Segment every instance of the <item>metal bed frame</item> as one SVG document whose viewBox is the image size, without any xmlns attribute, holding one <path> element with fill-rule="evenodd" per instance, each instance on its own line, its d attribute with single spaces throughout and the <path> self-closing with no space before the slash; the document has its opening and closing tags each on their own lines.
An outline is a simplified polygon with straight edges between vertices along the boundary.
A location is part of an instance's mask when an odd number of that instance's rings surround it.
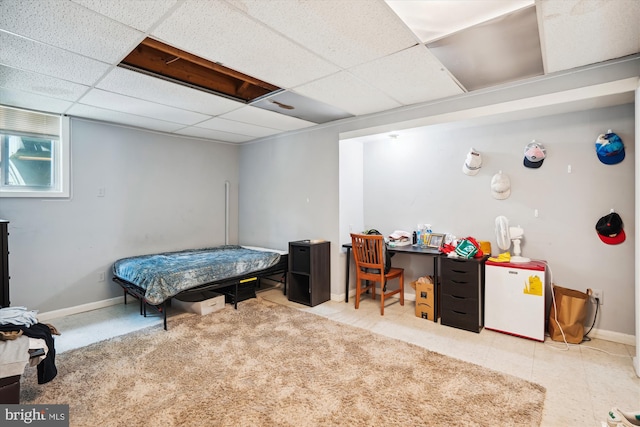
<svg viewBox="0 0 640 427">
<path fill-rule="evenodd" d="M 284 292 L 286 295 L 286 283 L 288 268 L 288 254 L 282 254 L 277 264 L 269 268 L 249 273 L 243 275 L 203 284 L 183 291 L 165 300 L 160 304 L 151 304 L 146 301 L 144 289 L 128 281 L 113 275 L 112 280 L 117 283 L 122 287 L 124 294 L 124 303 L 127 304 L 127 295 L 131 295 L 140 302 L 140 315 L 147 316 L 147 307 L 151 308 L 163 315 L 163 322 L 164 330 L 167 330 L 167 302 L 176 297 L 196 292 L 200 292 L 234 286 L 234 309 L 237 310 L 238 296 L 238 288 L 239 284 L 254 280 L 258 281 L 263 278 L 270 278 L 282 273 L 282 279 L 277 281 L 283 282 Z"/>
</svg>

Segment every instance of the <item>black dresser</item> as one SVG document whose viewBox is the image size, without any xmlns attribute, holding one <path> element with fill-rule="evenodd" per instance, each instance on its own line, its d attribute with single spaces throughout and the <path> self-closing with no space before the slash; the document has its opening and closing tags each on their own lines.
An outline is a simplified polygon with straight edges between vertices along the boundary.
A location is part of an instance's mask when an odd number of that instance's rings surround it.
<svg viewBox="0 0 640 427">
<path fill-rule="evenodd" d="M 440 308 L 441 324 L 458 328 L 478 333 L 482 330 L 484 322 L 483 302 L 484 290 L 484 263 L 487 258 L 477 259 L 461 259 L 440 257 Z"/>
<path fill-rule="evenodd" d="M 6 307 L 10 306 L 9 287 L 9 264 L 8 257 L 9 253 L 8 248 L 8 227 L 9 221 L 0 219 L 0 293 L 0 307 Z"/>
</svg>

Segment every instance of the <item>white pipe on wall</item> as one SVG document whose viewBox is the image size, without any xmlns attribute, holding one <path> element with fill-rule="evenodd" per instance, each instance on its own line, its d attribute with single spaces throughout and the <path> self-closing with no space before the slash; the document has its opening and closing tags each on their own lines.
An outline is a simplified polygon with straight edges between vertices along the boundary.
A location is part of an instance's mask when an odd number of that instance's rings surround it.
<svg viewBox="0 0 640 427">
<path fill-rule="evenodd" d="M 225 181 L 225 245 L 229 245 L 229 201 L 230 185 L 229 180 Z"/>
</svg>

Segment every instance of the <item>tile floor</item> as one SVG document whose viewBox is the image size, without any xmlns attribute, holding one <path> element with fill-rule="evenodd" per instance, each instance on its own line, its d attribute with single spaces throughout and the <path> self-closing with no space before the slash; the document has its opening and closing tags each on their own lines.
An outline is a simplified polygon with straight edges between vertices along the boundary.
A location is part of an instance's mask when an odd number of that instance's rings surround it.
<svg viewBox="0 0 640 427">
<path fill-rule="evenodd" d="M 542 343 L 485 330 L 478 334 L 445 326 L 414 316 L 414 301 L 406 301 L 403 308 L 396 300 L 387 304 L 384 317 L 379 315 L 379 302 L 365 298 L 356 311 L 352 303 L 330 301 L 313 308 L 290 302 L 279 288 L 258 292 L 260 297 L 384 335 L 409 342 L 440 353 L 541 384 L 547 389 L 542 426 L 561 427 L 584 426 L 602 427 L 609 409 L 614 406 L 627 410 L 640 410 L 640 379 L 635 374 L 632 363 L 635 347 L 597 339 L 567 349 L 563 344 L 548 340 Z M 156 314 L 146 318 L 139 315 L 138 304 L 134 302 L 50 320 L 63 334 L 55 338 L 58 353 L 162 322 Z M 228 304 L 224 310 L 234 309 Z"/>
</svg>

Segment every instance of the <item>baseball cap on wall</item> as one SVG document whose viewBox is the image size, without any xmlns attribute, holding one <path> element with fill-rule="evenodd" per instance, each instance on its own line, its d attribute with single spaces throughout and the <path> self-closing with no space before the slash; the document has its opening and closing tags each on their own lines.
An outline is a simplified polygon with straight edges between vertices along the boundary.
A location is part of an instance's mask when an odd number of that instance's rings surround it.
<svg viewBox="0 0 640 427">
<path fill-rule="evenodd" d="M 482 163 L 482 159 L 480 153 L 475 150 L 471 148 L 468 153 L 464 164 L 462 169 L 465 174 L 470 176 L 477 175 L 481 167 Z"/>
<path fill-rule="evenodd" d="M 595 145 L 597 157 L 603 164 L 612 165 L 622 162 L 625 157 L 625 151 L 623 142 L 619 136 L 609 130 L 606 134 L 600 134 L 597 139 Z"/>
<path fill-rule="evenodd" d="M 546 156 L 546 150 L 544 146 L 540 143 L 533 141 L 526 145 L 524 152 L 524 158 L 523 163 L 525 167 L 532 168 L 537 168 L 541 167 L 543 163 Z"/>
<path fill-rule="evenodd" d="M 496 199 L 501 200 L 507 199 L 510 195 L 510 180 L 508 176 L 504 174 L 501 171 L 492 177 L 491 184 L 491 192 L 492 196 Z"/>
<path fill-rule="evenodd" d="M 626 237 L 623 227 L 623 222 L 620 216 L 616 212 L 612 212 L 600 218 L 595 226 L 598 236 L 602 242 L 611 245 L 619 244 L 625 241 Z"/>
</svg>

